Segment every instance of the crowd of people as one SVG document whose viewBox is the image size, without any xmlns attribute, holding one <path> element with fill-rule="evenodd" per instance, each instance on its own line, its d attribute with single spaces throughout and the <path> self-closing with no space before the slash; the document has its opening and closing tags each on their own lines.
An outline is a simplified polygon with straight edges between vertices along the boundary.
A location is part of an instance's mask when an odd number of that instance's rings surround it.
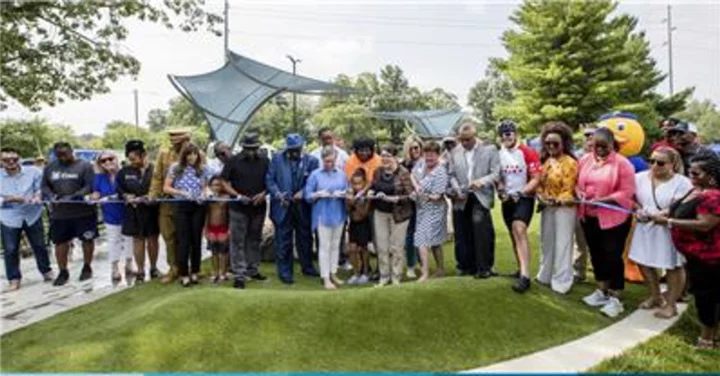
<svg viewBox="0 0 720 376">
<path fill-rule="evenodd" d="M 2 148 L 0 180 L 2 238 L 7 276 L 12 290 L 20 288 L 19 243 L 22 232 L 27 236 L 43 279 L 59 287 L 69 282 L 68 255 L 71 240 L 81 240 L 84 262 L 79 280 L 89 280 L 98 226 L 97 205 L 101 208 L 114 281 L 122 280 L 120 264 L 139 283 L 160 277 L 165 284 L 178 280 L 186 287 L 199 283 L 203 237 L 212 253 L 212 282 L 233 278 L 233 287 L 243 289 L 252 280 L 267 280 L 260 270 L 262 229 L 267 213 L 274 226 L 275 261 L 280 282 L 293 285 L 295 253 L 304 276 L 321 278 L 324 288 L 335 289 L 344 284 L 396 285 L 407 279 L 428 280 L 432 253 L 437 278 L 445 275 L 442 245 L 447 241 L 448 219 L 452 224 L 457 275 L 486 279 L 497 275 L 494 267 L 496 235 L 491 211 L 498 198 L 517 264 L 512 290 L 522 294 L 535 282 L 563 295 L 585 276 L 588 253 L 598 289 L 582 300 L 612 318 L 623 312 L 622 293 L 625 282 L 623 252 L 629 242 L 629 258 L 640 266 L 650 294 L 639 308 L 656 309 L 659 319 L 677 315 L 677 304 L 689 284 L 703 328 L 697 346 L 710 348 L 717 341 L 720 312 L 720 157 L 698 145 L 693 125 L 673 118 L 662 123 L 667 137 L 653 147 L 644 172 L 619 153 L 618 139 L 609 128 L 584 127 L 585 145 L 581 153 L 574 153 L 572 129 L 562 122 L 550 122 L 541 130 L 539 151 L 521 143 L 516 123 L 504 120 L 497 128 L 500 146 L 479 140 L 474 123 L 463 122 L 454 137 L 439 142 L 410 136 L 401 149 L 391 144 L 376 147 L 373 138 L 354 139 L 351 155 L 339 147 L 330 129 L 319 130 L 319 148 L 309 154 L 302 136 L 289 133 L 283 149 L 270 157 L 262 152 L 257 134 L 246 134 L 242 140 L 242 151 L 234 155 L 229 146 L 219 142 L 213 149 L 218 162 L 210 165 L 184 129 L 169 131 L 172 147 L 161 151 L 153 164 L 142 141 L 129 140 L 125 147 L 126 165 L 121 168 L 114 152 L 101 152 L 94 164 L 74 158 L 71 145 L 61 142 L 54 145 L 55 160 L 44 169 L 18 165 L 19 155 L 12 147 Z M 528 228 L 537 211 L 540 215 L 540 269 L 531 276 Z M 59 271 L 56 276 L 51 269 L 42 222 L 43 203 L 48 203 L 51 235 Z M 168 269 L 163 276 L 157 267 L 159 235 L 165 240 Z M 336 273 L 348 257 L 353 274 L 345 281 Z M 669 284 L 666 292 L 660 292 L 661 271 Z M 317 269 L 312 249 L 317 248 Z"/>
</svg>

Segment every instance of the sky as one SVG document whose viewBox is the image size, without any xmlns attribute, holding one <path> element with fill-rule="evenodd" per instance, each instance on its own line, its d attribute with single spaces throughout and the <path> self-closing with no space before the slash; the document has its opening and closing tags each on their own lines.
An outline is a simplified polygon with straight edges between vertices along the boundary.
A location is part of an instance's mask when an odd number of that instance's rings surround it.
<svg viewBox="0 0 720 376">
<path fill-rule="evenodd" d="M 441 0 L 386 0 L 337 1 L 324 0 L 270 1 L 230 0 L 229 29 L 229 46 L 233 51 L 282 69 L 291 70 L 288 54 L 302 60 L 297 66 L 298 74 L 328 80 L 340 73 L 356 75 L 362 72 L 378 72 L 385 64 L 397 64 L 403 69 L 411 84 L 425 90 L 440 87 L 457 95 L 461 105 L 466 105 L 468 90 L 482 77 L 489 58 L 507 56 L 500 39 L 503 31 L 513 27 L 508 18 L 518 6 L 518 1 Z M 111 84 L 111 92 L 86 101 L 72 101 L 37 112 L 31 112 L 14 103 L 0 117 L 5 118 L 43 117 L 52 122 L 70 125 L 80 134 L 102 134 L 105 125 L 115 119 L 135 123 L 133 90 L 138 90 L 140 125 L 144 125 L 149 109 L 167 108 L 167 102 L 178 94 L 167 79 L 167 74 L 188 75 L 204 73 L 219 68 L 223 62 L 223 39 L 204 32 L 190 33 L 168 30 L 156 25 L 133 21 L 128 23 L 130 36 L 119 48 L 134 55 L 143 64 L 137 79 L 125 78 Z M 695 98 L 720 102 L 720 1 L 672 1 L 674 87 L 676 92 L 687 87 L 695 87 Z M 667 15 L 667 1 L 622 1 L 618 12 L 629 13 L 639 18 L 638 29 L 645 31 L 659 69 L 668 72 L 667 28 L 664 20 Z M 222 14 L 223 0 L 206 0 L 208 9 Z M 659 93 L 669 93 L 667 80 L 656 88 Z"/>
</svg>

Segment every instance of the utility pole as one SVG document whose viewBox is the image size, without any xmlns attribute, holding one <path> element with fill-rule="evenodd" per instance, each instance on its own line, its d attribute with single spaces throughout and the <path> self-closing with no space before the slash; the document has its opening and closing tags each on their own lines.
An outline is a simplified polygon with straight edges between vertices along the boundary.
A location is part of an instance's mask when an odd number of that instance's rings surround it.
<svg viewBox="0 0 720 376">
<path fill-rule="evenodd" d="M 672 37 L 672 33 L 675 29 L 672 25 L 672 19 L 671 6 L 667 4 L 667 17 L 664 21 L 667 25 L 667 42 L 666 42 L 668 49 L 668 66 L 669 90 L 670 96 L 674 94 L 673 64 Z"/>
<path fill-rule="evenodd" d="M 229 0 L 225 0 L 224 5 L 224 49 L 223 53 L 224 57 L 224 61 L 227 62 L 228 61 L 229 41 Z"/>
<path fill-rule="evenodd" d="M 297 118 L 297 110 L 296 95 L 297 94 L 293 93 L 293 129 L 296 133 L 298 131 Z M 302 61 L 290 55 L 286 55 L 287 58 L 291 61 L 292 65 L 292 72 L 295 77 L 296 74 L 296 65 Z"/>
<path fill-rule="evenodd" d="M 138 94 L 138 90 L 134 88 L 133 94 L 134 92 L 134 108 L 135 118 L 136 134 L 139 133 L 139 113 L 138 109 L 139 105 L 138 106 L 139 101 Z"/>
</svg>

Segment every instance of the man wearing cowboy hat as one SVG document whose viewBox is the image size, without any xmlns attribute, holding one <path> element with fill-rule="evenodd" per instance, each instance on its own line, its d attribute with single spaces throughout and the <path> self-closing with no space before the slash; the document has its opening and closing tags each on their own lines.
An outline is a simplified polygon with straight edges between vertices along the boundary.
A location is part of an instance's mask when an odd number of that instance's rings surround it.
<svg viewBox="0 0 720 376">
<path fill-rule="evenodd" d="M 262 231 L 266 213 L 266 193 L 265 178 L 269 162 L 259 151 L 260 144 L 256 133 L 248 133 L 242 139 L 242 152 L 230 158 L 225 164 L 221 174 L 224 190 L 229 194 L 243 199 L 243 201 L 231 203 L 229 212 L 230 220 L 230 252 L 231 268 L 235 275 L 234 288 L 244 289 L 246 281 L 250 279 L 261 280 L 268 279 L 258 271 L 261 257 L 260 247 Z"/>
<path fill-rule="evenodd" d="M 271 206 L 270 217 L 275 227 L 275 255 L 278 274 L 282 282 L 286 284 L 293 284 L 293 232 L 303 275 L 315 277 L 319 275 L 312 262 L 311 206 L 302 197 L 302 193 L 310 174 L 319 167 L 319 161 L 303 151 L 304 141 L 300 134 L 292 133 L 287 136 L 285 149 L 274 156 L 266 177 L 266 183 L 271 199 Z"/>
<path fill-rule="evenodd" d="M 171 148 L 161 150 L 158 156 L 153 173 L 149 195 L 151 199 L 164 197 L 163 188 L 164 181 L 172 164 L 178 162 L 180 153 L 183 147 L 190 142 L 191 128 L 172 128 L 167 130 L 171 144 Z M 159 223 L 160 231 L 166 245 L 166 259 L 170 269 L 166 275 L 161 280 L 162 283 L 169 283 L 174 281 L 178 277 L 177 268 L 175 264 L 177 243 L 174 223 L 172 214 L 173 210 L 171 203 L 161 203 L 159 206 Z M 201 152 L 200 158 L 204 161 L 204 156 Z"/>
</svg>

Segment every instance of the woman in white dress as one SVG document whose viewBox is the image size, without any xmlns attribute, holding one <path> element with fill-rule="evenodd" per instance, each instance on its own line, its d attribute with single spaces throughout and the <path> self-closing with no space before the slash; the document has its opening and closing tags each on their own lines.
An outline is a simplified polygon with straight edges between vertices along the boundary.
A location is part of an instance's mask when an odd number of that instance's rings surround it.
<svg viewBox="0 0 720 376">
<path fill-rule="evenodd" d="M 683 165 L 681 157 L 674 149 L 667 147 L 660 147 L 653 152 L 650 159 L 651 169 L 640 173 L 636 174 L 637 222 L 633 233 L 629 258 L 640 266 L 645 281 L 651 296 L 639 305 L 641 309 L 661 308 L 654 315 L 660 318 L 668 318 L 676 315 L 677 311 L 675 303 L 682 293 L 685 280 L 683 265 L 684 259 L 674 246 L 669 229 L 664 226 L 660 226 L 649 220 L 649 216 L 667 211 L 672 203 L 683 198 L 692 188 L 692 182 L 682 174 Z M 668 291 L 665 297 L 660 293 L 658 269 L 667 270 Z"/>
</svg>

